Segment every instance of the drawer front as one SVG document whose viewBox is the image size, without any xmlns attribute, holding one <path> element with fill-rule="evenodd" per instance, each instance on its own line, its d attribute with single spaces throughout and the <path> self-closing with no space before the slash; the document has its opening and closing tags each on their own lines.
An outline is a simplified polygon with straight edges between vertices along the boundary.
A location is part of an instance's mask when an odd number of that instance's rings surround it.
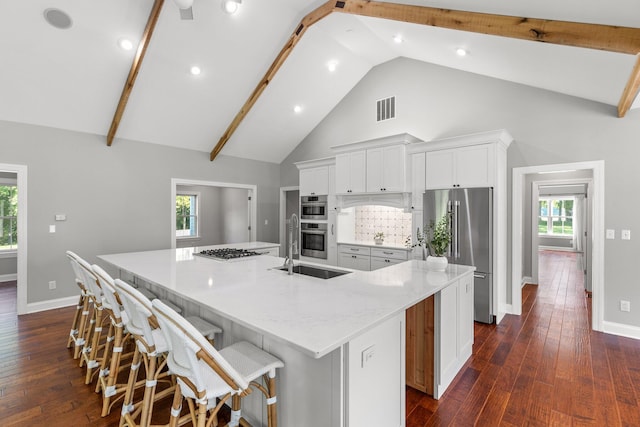
<svg viewBox="0 0 640 427">
<path fill-rule="evenodd" d="M 343 245 L 339 245 L 339 252 L 352 254 L 369 256 L 371 251 L 370 248 L 361 246 Z"/>
<path fill-rule="evenodd" d="M 370 268 L 372 271 L 377 269 L 386 267 L 404 262 L 403 260 L 393 259 L 387 258 L 383 258 L 373 257 L 373 255 L 370 259 Z"/>
<path fill-rule="evenodd" d="M 408 259 L 408 252 L 403 250 L 398 250 L 379 248 L 371 248 L 371 257 L 378 257 L 383 258 L 400 260 L 404 261 Z"/>
</svg>

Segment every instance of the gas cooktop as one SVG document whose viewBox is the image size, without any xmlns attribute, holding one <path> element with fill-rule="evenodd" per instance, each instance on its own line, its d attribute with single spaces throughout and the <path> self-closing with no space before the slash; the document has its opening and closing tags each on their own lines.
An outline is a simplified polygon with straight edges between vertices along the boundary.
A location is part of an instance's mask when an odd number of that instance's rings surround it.
<svg viewBox="0 0 640 427">
<path fill-rule="evenodd" d="M 260 255 L 260 253 L 244 249 L 230 248 L 221 248 L 219 249 L 215 249 L 203 250 L 199 252 L 195 252 L 194 255 L 222 260 L 229 260 L 242 258 Z"/>
</svg>

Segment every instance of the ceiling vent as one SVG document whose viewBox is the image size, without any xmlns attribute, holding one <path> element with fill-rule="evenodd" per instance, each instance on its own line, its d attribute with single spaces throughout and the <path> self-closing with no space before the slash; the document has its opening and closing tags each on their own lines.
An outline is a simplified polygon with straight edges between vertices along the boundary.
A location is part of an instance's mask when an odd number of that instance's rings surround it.
<svg viewBox="0 0 640 427">
<path fill-rule="evenodd" d="M 378 122 L 395 118 L 395 96 L 394 96 L 376 101 L 377 107 L 377 122 Z"/>
</svg>

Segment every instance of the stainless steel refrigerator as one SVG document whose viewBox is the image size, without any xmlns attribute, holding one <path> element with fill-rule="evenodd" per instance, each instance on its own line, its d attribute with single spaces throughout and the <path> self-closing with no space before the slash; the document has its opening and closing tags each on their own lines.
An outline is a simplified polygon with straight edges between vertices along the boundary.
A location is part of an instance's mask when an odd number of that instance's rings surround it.
<svg viewBox="0 0 640 427">
<path fill-rule="evenodd" d="M 449 263 L 475 266 L 476 270 L 474 274 L 474 319 L 479 322 L 488 323 L 494 323 L 493 306 L 493 276 L 492 272 L 493 234 L 493 188 L 457 188 L 455 189 L 429 190 L 424 193 L 424 222 L 427 226 L 433 221 L 437 221 L 449 212 L 451 216 L 451 227 L 452 239 L 448 249 L 447 256 Z"/>
</svg>

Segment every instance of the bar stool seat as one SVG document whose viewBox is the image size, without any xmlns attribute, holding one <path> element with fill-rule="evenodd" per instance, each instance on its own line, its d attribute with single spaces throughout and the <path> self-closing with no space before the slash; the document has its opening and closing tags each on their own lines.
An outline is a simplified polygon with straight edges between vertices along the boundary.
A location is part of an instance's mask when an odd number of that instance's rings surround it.
<svg viewBox="0 0 640 427">
<path fill-rule="evenodd" d="M 159 298 L 152 291 L 142 286 L 139 286 L 129 281 L 124 281 L 133 287 L 148 299 L 151 300 Z M 182 308 L 175 304 L 170 301 L 164 299 L 160 299 L 167 305 L 177 312 L 181 314 L 183 310 Z"/>
<path fill-rule="evenodd" d="M 197 316 L 188 316 L 184 318 L 191 324 L 214 345 L 214 338 L 215 334 L 222 333 L 222 329 L 219 327 Z M 172 307 L 165 301 L 161 301 L 167 306 Z"/>
</svg>

